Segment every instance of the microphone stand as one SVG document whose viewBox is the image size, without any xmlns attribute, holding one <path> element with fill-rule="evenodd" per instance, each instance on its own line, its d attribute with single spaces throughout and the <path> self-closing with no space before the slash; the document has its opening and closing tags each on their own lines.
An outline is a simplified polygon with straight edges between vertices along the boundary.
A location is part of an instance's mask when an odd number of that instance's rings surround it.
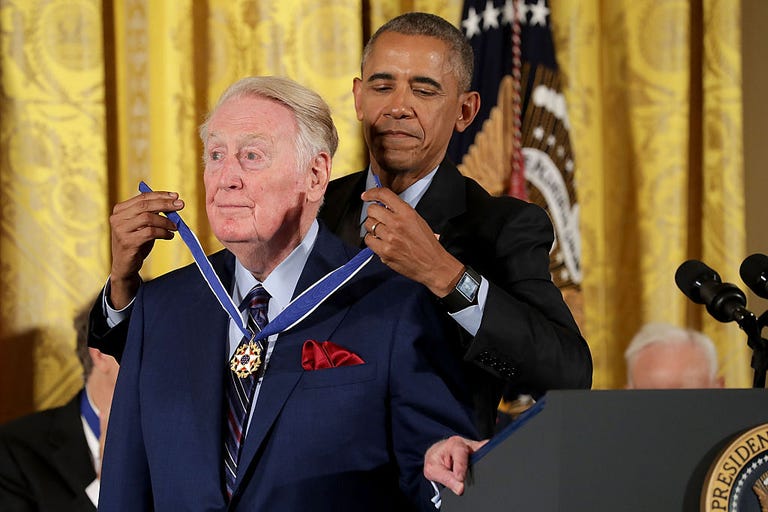
<svg viewBox="0 0 768 512">
<path fill-rule="evenodd" d="M 743 331 L 747 334 L 748 340 L 748 345 L 752 350 L 751 366 L 754 371 L 753 388 L 765 388 L 766 378 L 766 372 L 768 372 L 768 341 L 761 336 L 762 329 L 768 324 L 768 311 L 761 314 L 759 318 L 747 310 L 742 309 L 735 314 L 735 320 Z"/>
</svg>

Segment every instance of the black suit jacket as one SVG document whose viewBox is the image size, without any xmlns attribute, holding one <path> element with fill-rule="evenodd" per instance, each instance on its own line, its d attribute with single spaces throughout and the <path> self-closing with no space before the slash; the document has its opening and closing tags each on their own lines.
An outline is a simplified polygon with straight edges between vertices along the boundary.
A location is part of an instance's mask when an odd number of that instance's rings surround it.
<svg viewBox="0 0 768 512">
<path fill-rule="evenodd" d="M 533 204 L 510 197 L 493 197 L 473 180 L 463 176 L 453 164 L 444 159 L 427 191 L 415 209 L 440 237 L 440 242 L 449 253 L 484 276 L 490 284 L 480 329 L 474 338 L 450 319 L 455 336 L 453 346 L 469 364 L 465 369 L 473 387 L 477 427 L 484 436 L 493 434 L 497 404 L 505 385 L 513 392 L 539 396 L 550 389 L 591 387 L 592 365 L 590 351 L 558 289 L 551 280 L 549 269 L 549 254 L 554 238 L 552 225 L 545 211 Z M 331 181 L 319 217 L 350 245 L 360 245 L 359 222 L 362 203 L 360 196 L 365 188 L 366 170 Z"/>
<path fill-rule="evenodd" d="M 64 406 L 35 413 L 0 426 L 0 510 L 7 512 L 34 511 L 69 512 L 92 512 L 96 510 L 84 490 L 96 477 L 81 420 L 79 404 L 80 397 L 79 393 Z"/>
</svg>

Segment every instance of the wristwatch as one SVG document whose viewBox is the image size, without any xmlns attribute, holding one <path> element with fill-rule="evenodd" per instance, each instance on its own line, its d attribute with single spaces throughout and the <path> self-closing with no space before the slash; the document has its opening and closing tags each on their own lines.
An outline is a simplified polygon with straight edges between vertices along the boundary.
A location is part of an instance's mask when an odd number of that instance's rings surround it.
<svg viewBox="0 0 768 512">
<path fill-rule="evenodd" d="M 478 303 L 478 292 L 482 278 L 475 270 L 466 265 L 464 270 L 453 290 L 447 295 L 439 300 L 445 307 L 449 313 L 455 313 Z"/>
</svg>

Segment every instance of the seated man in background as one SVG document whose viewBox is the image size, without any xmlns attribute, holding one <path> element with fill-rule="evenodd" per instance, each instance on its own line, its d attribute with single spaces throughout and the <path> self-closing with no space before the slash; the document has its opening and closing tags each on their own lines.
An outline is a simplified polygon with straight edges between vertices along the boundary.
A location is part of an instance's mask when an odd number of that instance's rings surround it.
<svg viewBox="0 0 768 512">
<path fill-rule="evenodd" d="M 0 510 L 7 511 L 68 512 L 95 511 L 98 503 L 102 445 L 119 366 L 114 358 L 87 346 L 87 322 L 88 308 L 75 318 L 77 356 L 82 366 L 85 385 L 66 405 L 32 414 L 0 426 Z"/>
<path fill-rule="evenodd" d="M 685 329 L 666 324 L 646 324 L 633 338 L 625 352 L 627 375 L 626 389 L 719 388 L 724 386 L 723 378 L 717 375 L 718 368 L 717 355 L 714 344 L 707 336 L 690 329 Z"/>
</svg>

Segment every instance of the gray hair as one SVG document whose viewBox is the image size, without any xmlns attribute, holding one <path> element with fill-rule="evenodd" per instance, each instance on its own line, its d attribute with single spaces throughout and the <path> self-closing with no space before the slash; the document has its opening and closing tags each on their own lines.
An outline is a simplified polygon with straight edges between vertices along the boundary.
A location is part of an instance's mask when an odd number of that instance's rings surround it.
<svg viewBox="0 0 768 512">
<path fill-rule="evenodd" d="M 470 90 L 474 68 L 474 56 L 472 47 L 460 30 L 443 18 L 432 14 L 420 12 L 409 12 L 397 16 L 380 27 L 373 35 L 364 47 L 361 65 L 362 70 L 375 42 L 380 35 L 386 32 L 393 32 L 408 35 L 418 35 L 436 38 L 446 43 L 449 49 L 449 57 L 461 92 L 465 92 Z"/>
<path fill-rule="evenodd" d="M 338 146 L 338 134 L 331 115 L 329 106 L 318 94 L 290 79 L 276 76 L 255 76 L 241 79 L 230 86 L 220 97 L 216 105 L 199 128 L 200 137 L 205 145 L 208 134 L 208 125 L 212 116 L 221 105 L 232 98 L 251 97 L 259 97 L 275 101 L 287 107 L 294 115 L 298 128 L 297 150 L 300 161 L 309 162 L 311 158 L 321 152 L 327 152 L 332 158 Z"/>
<path fill-rule="evenodd" d="M 714 344 L 710 338 L 700 332 L 690 329 L 686 329 L 663 323 L 649 323 L 642 327 L 631 340 L 624 354 L 628 370 L 636 355 L 644 348 L 652 344 L 661 343 L 668 345 L 673 344 L 693 343 L 704 351 L 709 365 L 709 377 L 715 379 L 718 369 L 717 353 Z"/>
</svg>

